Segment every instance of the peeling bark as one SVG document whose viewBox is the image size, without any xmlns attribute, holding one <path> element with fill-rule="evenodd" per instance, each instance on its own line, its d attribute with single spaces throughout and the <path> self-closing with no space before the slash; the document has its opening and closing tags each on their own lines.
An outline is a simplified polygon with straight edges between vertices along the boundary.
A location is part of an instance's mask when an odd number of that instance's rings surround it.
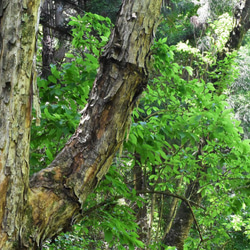
<svg viewBox="0 0 250 250">
<path fill-rule="evenodd" d="M 91 93 L 88 103 L 83 111 L 80 123 L 75 133 L 49 167 L 34 175 L 29 184 L 29 151 L 31 96 L 31 82 L 33 78 L 32 63 L 35 50 L 35 36 L 38 14 L 39 1 L 15 1 L 3 1 L 3 13 L 0 19 L 0 47 L 0 68 L 2 77 L 0 83 L 1 120 L 0 133 L 6 136 L 0 137 L 0 189 L 1 193 L 0 206 L 0 249 L 31 249 L 41 248 L 43 241 L 61 232 L 81 217 L 81 207 L 87 196 L 96 186 L 108 169 L 116 152 L 122 144 L 127 125 L 127 121 L 141 92 L 147 83 L 146 59 L 153 39 L 161 7 L 161 0 L 133 0 L 124 0 L 120 12 L 118 19 L 110 40 L 100 60 L 100 68 Z"/>
<path fill-rule="evenodd" d="M 36 39 L 36 29 L 39 17 L 38 13 L 39 1 L 25 1 L 15 0 L 11 1 L 1 0 L 0 27 L 0 115 L 0 191 L 1 195 L 0 204 L 0 249 L 12 249 L 14 246 L 19 247 L 18 241 L 23 225 L 24 208 L 28 198 L 27 193 L 29 181 L 29 151 L 30 131 L 32 96 L 32 82 L 35 77 L 33 69 L 33 65 Z"/>
</svg>

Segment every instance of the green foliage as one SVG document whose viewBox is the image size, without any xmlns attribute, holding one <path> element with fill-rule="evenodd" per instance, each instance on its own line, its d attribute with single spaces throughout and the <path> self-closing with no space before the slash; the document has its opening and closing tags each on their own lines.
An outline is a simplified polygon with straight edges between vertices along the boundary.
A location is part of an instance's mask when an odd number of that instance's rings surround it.
<svg viewBox="0 0 250 250">
<path fill-rule="evenodd" d="M 210 14 L 211 18 L 215 19 L 219 16 L 225 14 L 223 13 L 228 13 L 232 16 L 234 14 L 235 8 L 236 5 L 239 4 L 239 1 L 231 0 L 223 0 L 219 1 L 211 1 L 210 4 L 211 12 Z"/>
<path fill-rule="evenodd" d="M 230 31 L 232 30 L 233 26 L 233 20 L 232 16 L 229 15 L 229 13 L 224 13 L 218 17 L 215 21 L 210 23 L 209 32 L 208 30 L 208 35 L 213 39 L 213 43 L 216 45 L 216 49 L 220 51 L 223 49 L 224 49 L 225 45 L 228 40 Z"/>
<path fill-rule="evenodd" d="M 113 165 L 104 179 L 98 187 L 95 193 L 90 195 L 82 208 L 83 220 L 78 224 L 73 226 L 72 231 L 62 234 L 54 240 L 54 243 L 48 243 L 44 249 L 103 249 L 108 247 L 118 249 L 134 249 L 137 247 L 143 248 L 144 244 L 138 239 L 137 231 L 138 227 L 135 221 L 134 211 L 128 206 L 132 203 L 137 203 L 140 205 L 143 200 L 138 196 L 136 196 L 134 190 L 131 191 L 124 182 L 124 176 L 117 171 L 116 166 Z M 127 171 L 127 165 L 124 169 L 120 168 L 120 172 Z"/>
<path fill-rule="evenodd" d="M 249 130 L 250 112 L 249 108 L 250 88 L 250 70 L 249 72 L 250 66 L 250 52 L 249 43 L 250 35 L 249 31 L 244 40 L 244 46 L 242 46 L 238 52 L 237 60 L 239 72 L 240 73 L 238 77 L 235 81 L 230 88 L 230 93 L 228 98 L 230 105 L 234 110 L 236 114 L 237 119 L 241 120 L 244 131 L 244 138 L 250 138 Z"/>
<path fill-rule="evenodd" d="M 43 247 L 43 249 L 55 250 L 68 249 L 72 250 L 87 249 L 91 244 L 95 244 L 95 240 L 89 240 L 85 238 L 83 238 L 83 235 L 88 233 L 88 229 L 79 224 L 77 224 L 73 226 L 72 232 L 63 233 L 53 240 L 53 243 L 49 242 L 46 243 Z M 97 247 L 99 246 L 96 243 Z"/>
<path fill-rule="evenodd" d="M 198 5 L 194 5 L 193 1 L 188 1 L 179 0 L 175 1 L 171 1 L 171 2 L 168 6 L 164 6 L 162 10 L 162 21 L 159 27 L 157 34 L 157 38 L 164 38 L 167 34 L 168 38 L 168 44 L 172 44 L 170 45 L 176 44 L 180 41 L 181 41 L 194 38 L 193 31 L 192 27 L 190 23 L 190 17 L 194 15 L 196 15 L 196 10 L 197 12 Z"/>
<path fill-rule="evenodd" d="M 91 88 L 97 73 L 99 65 L 98 59 L 103 47 L 108 40 L 110 33 L 111 23 L 109 19 L 91 13 L 87 13 L 82 17 L 73 17 L 69 24 L 74 27 L 72 31 L 73 38 L 72 43 L 73 47 L 72 52 L 67 54 L 66 62 L 61 65 L 61 69 L 51 64 L 51 75 L 46 79 L 38 78 L 37 83 L 39 88 L 39 92 L 41 104 L 41 125 L 38 127 L 32 126 L 31 145 L 31 174 L 48 165 L 53 160 L 55 156 L 60 150 L 68 139 L 74 132 L 80 118 L 79 112 L 85 105 Z"/>
<path fill-rule="evenodd" d="M 143 247 L 143 243 L 138 239 L 137 230 L 138 227 L 135 221 L 134 211 L 128 205 L 132 203 L 137 203 L 140 205 L 143 200 L 138 196 L 136 196 L 134 190 L 130 190 L 124 181 L 124 176 L 121 174 L 128 171 L 128 167 L 126 164 L 123 168 L 120 164 L 120 168 L 119 173 L 117 170 L 117 166 L 112 165 L 108 173 L 98 187 L 96 191 L 97 194 L 93 194 L 89 196 L 83 211 L 89 211 L 98 204 L 104 204 L 96 211 L 92 211 L 88 218 L 83 221 L 83 225 L 89 224 L 89 226 L 93 226 L 93 219 L 96 224 L 96 228 L 104 233 L 104 238 L 100 239 L 101 241 L 105 240 L 110 248 L 114 247 L 117 249 L 126 249 L 125 246 L 129 246 L 129 249 L 133 249 L 136 247 Z"/>
<path fill-rule="evenodd" d="M 102 48 L 107 42 L 110 34 L 111 23 L 110 19 L 99 15 L 90 13 L 86 13 L 83 17 L 78 16 L 76 17 L 71 17 L 70 25 L 74 27 L 72 30 L 73 34 L 73 38 L 72 45 L 76 48 L 80 49 L 81 51 L 88 52 L 89 59 L 93 59 L 99 56 Z M 91 57 L 92 53 L 95 56 Z"/>
<path fill-rule="evenodd" d="M 73 227 L 73 231 L 60 236 L 46 248 L 53 249 L 133 249 L 138 248 L 159 249 L 161 244 L 160 240 L 164 232 L 166 224 L 163 220 L 164 214 L 168 209 L 160 207 L 159 202 L 154 206 L 150 195 L 143 199 L 134 190 L 134 177 L 131 173 L 138 160 L 143 173 L 145 191 L 166 192 L 173 195 L 178 194 L 184 197 L 187 186 L 196 180 L 199 184 L 198 192 L 203 196 L 200 206 L 192 206 L 203 240 L 198 237 L 197 226 L 192 228 L 183 249 L 217 249 L 225 247 L 229 249 L 244 249 L 248 244 L 250 223 L 248 207 L 250 203 L 248 174 L 249 170 L 249 154 L 250 148 L 248 140 L 242 140 L 243 131 L 228 104 L 226 90 L 236 76 L 234 60 L 235 54 L 229 54 L 222 61 L 214 56 L 223 48 L 229 32 L 230 16 L 226 13 L 210 26 L 204 39 L 195 45 L 210 41 L 207 50 L 192 47 L 188 42 L 169 47 L 166 38 L 161 38 L 154 44 L 152 51 L 154 58 L 154 71 L 140 104 L 134 112 L 128 141 L 124 145 L 124 151 L 121 159 L 116 160 L 96 190 L 95 194 L 91 194 L 82 208 L 83 220 Z M 61 70 L 52 65 L 52 74 L 47 80 L 39 79 L 42 113 L 42 128 L 33 128 L 32 157 L 33 166 L 44 166 L 48 164 L 76 127 L 79 119 L 78 111 L 85 105 L 88 94 L 95 76 L 102 47 L 108 39 L 110 32 L 106 25 L 111 23 L 107 19 L 91 14 L 87 14 L 83 17 L 72 18 L 74 48 L 67 56 L 70 61 L 63 64 Z M 189 21 L 190 16 L 194 15 L 197 8 L 191 2 L 175 1 L 176 6 L 188 6 L 188 11 L 180 8 L 167 17 L 158 36 L 165 37 L 164 32 L 171 34 L 169 44 L 182 40 L 177 34 L 184 29 L 182 37 L 187 37 L 190 33 L 193 38 Z M 132 208 L 135 204 L 140 207 L 144 203 L 152 207 L 153 213 L 157 220 L 152 223 L 151 238 L 143 242 L 139 238 L 135 212 Z M 225 21 L 229 22 L 227 28 L 220 25 Z M 169 198 L 164 198 L 164 204 L 169 204 Z M 166 247 L 166 249 L 175 249 L 175 247 Z M 217 41 L 219 48 L 214 46 Z M 174 20 L 174 26 L 169 25 Z M 183 29 L 183 25 L 189 28 Z"/>
<path fill-rule="evenodd" d="M 166 46 L 166 39 L 161 39 L 152 47 L 155 52 L 154 63 L 158 75 L 149 86 L 142 100 L 143 109 L 141 105 L 134 113 L 134 122 L 130 132 L 130 139 L 126 146 L 129 151 L 139 153 L 142 163 L 146 165 L 151 187 L 155 191 L 184 192 L 187 185 L 195 180 L 199 181 L 200 189 L 203 199 L 202 204 L 206 207 L 205 212 L 200 208 L 194 208 L 199 222 L 203 227 L 202 232 L 205 240 L 202 246 L 206 249 L 212 249 L 216 246 L 222 246 L 229 238 L 229 229 L 225 229 L 223 225 L 227 220 L 228 216 L 241 213 L 242 203 L 250 201 L 247 194 L 237 191 L 239 187 L 245 186 L 247 180 L 246 175 L 249 171 L 249 163 L 248 156 L 250 148 L 248 140 L 242 141 L 241 136 L 243 132 L 239 121 L 235 120 L 232 111 L 228 108 L 227 97 L 224 93 L 226 88 L 236 75 L 230 70 L 233 64 L 234 55 L 230 55 L 221 61 L 212 61 L 209 66 L 213 70 L 206 76 L 213 82 L 205 82 L 202 78 L 198 79 L 193 78 L 194 71 L 188 66 L 182 66 L 176 63 L 174 56 L 176 48 Z M 186 249 L 196 248 L 201 241 L 191 233 L 186 245 Z M 180 180 L 181 185 L 177 186 L 177 182 L 172 180 Z M 188 79 L 182 78 L 185 71 Z"/>
</svg>

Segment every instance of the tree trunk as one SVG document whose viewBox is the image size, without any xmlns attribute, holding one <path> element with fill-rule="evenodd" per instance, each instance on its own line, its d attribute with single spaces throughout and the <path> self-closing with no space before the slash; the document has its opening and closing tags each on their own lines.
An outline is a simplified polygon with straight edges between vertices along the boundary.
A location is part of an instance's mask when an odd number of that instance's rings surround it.
<svg viewBox="0 0 250 250">
<path fill-rule="evenodd" d="M 162 215 L 164 222 L 164 227 L 163 225 L 164 231 L 164 233 L 162 238 L 165 239 L 166 236 L 169 232 L 172 226 L 174 219 L 176 216 L 177 209 L 179 200 L 177 197 L 172 197 L 170 201 L 170 198 L 165 196 L 166 197 L 163 197 L 165 205 L 165 207 L 160 208 L 163 209 L 162 214 L 164 215 Z M 176 181 L 176 190 L 179 190 L 183 180 L 182 181 L 182 178 Z M 179 194 L 179 192 L 176 193 Z M 166 207 L 167 205 L 167 209 Z"/>
<path fill-rule="evenodd" d="M 28 201 L 29 179 L 29 153 L 30 131 L 32 100 L 32 83 L 35 79 L 33 63 L 34 59 L 36 39 L 36 30 L 39 18 L 38 11 L 39 5 L 39 1 L 25 1 L 15 0 L 9 1 L 5 0 L 0 2 L 0 108 L 0 192 L 1 196 L 0 201 L 0 249 L 10 249 L 15 248 L 20 249 L 20 240 L 23 229 L 26 226 L 24 222 L 25 207 Z"/>
<path fill-rule="evenodd" d="M 239 8 L 235 10 L 235 26 L 231 32 L 230 31 L 230 36 L 226 45 L 229 51 L 238 50 L 240 47 L 242 43 L 244 36 L 250 28 L 250 16 L 249 18 L 250 12 L 250 0 L 246 0 L 244 8 L 241 10 L 240 6 Z M 243 0 L 242 3 L 243 5 Z"/>
<path fill-rule="evenodd" d="M 48 26 L 53 27 L 53 22 L 52 24 L 53 19 L 52 10 L 51 12 L 52 5 L 52 1 L 45 0 L 41 9 L 41 11 L 43 14 L 42 16 L 47 19 L 48 24 L 50 24 L 46 27 L 44 24 L 43 29 L 42 49 L 42 72 L 41 77 L 45 79 L 47 79 L 49 75 L 51 75 L 50 65 L 53 63 L 53 50 L 54 52 L 53 43 L 54 37 L 52 36 L 53 34 L 52 30 Z"/>
<path fill-rule="evenodd" d="M 128 118 L 131 113 L 140 94 L 147 83 L 146 59 L 154 36 L 154 31 L 157 26 L 157 21 L 160 14 L 161 0 L 133 0 L 124 0 L 120 10 L 120 13 L 110 40 L 100 60 L 100 68 L 91 93 L 88 103 L 83 111 L 80 123 L 74 134 L 49 167 L 36 174 L 29 183 L 29 148 L 30 132 L 33 72 L 32 67 L 35 50 L 35 41 L 38 16 L 39 1 L 31 0 L 23 1 L 14 0 L 0 2 L 0 68 L 1 72 L 0 91 L 0 109 L 1 113 L 0 128 L 1 135 L 0 140 L 0 191 L 1 195 L 0 204 L 0 249 L 32 249 L 41 248 L 44 240 L 57 234 L 71 225 L 81 217 L 81 207 L 87 196 L 95 187 L 108 170 L 116 151 L 122 144 Z"/>
<path fill-rule="evenodd" d="M 182 201 L 180 206 L 177 211 L 174 221 L 169 232 L 168 232 L 163 240 L 163 243 L 168 246 L 176 246 L 178 250 L 183 250 L 184 248 L 184 242 L 188 236 L 189 232 L 194 220 L 193 215 L 189 206 L 186 202 Z M 189 184 L 188 188 L 186 192 L 185 197 L 187 197 L 187 199 L 192 201 L 198 204 L 200 204 L 202 198 L 200 193 L 198 193 L 199 187 L 199 183 L 196 181 L 192 182 L 194 183 Z"/>
<path fill-rule="evenodd" d="M 136 218 L 136 223 L 138 224 L 138 228 L 137 233 L 139 235 L 139 239 L 146 244 L 147 240 L 147 233 L 148 229 L 147 216 L 147 207 L 145 203 L 144 202 L 140 208 L 136 202 L 134 206 L 133 207 L 134 212 L 135 210 Z M 137 192 L 138 191 L 146 190 L 145 183 L 145 177 L 143 171 L 143 169 L 141 163 L 141 159 L 139 154 L 135 154 L 135 165 L 133 168 L 133 172 L 134 188 Z M 136 195 L 140 195 L 139 193 Z"/>
</svg>

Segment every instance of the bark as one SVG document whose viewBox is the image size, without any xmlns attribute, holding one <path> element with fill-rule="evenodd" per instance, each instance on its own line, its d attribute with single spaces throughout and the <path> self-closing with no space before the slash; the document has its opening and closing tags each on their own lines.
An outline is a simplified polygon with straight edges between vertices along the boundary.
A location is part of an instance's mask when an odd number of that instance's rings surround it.
<svg viewBox="0 0 250 250">
<path fill-rule="evenodd" d="M 244 6 L 244 7 L 241 11 L 241 8 L 235 10 L 237 11 L 234 12 L 237 12 L 237 16 L 235 17 L 234 26 L 231 32 L 230 33 L 228 40 L 225 46 L 225 48 L 222 52 L 217 54 L 217 56 L 218 60 L 222 60 L 226 58 L 228 52 L 232 52 L 239 49 L 242 44 L 244 37 L 250 28 L 250 0 L 246 0 Z"/>
<path fill-rule="evenodd" d="M 88 103 L 83 111 L 80 123 L 74 134 L 49 167 L 36 174 L 29 182 L 29 145 L 31 112 L 31 97 L 32 65 L 35 48 L 35 34 L 37 25 L 39 1 L 30 0 L 24 1 L 14 0 L 10 2 L 3 1 L 0 9 L 1 35 L 0 59 L 1 81 L 1 100 L 0 147 L 1 151 L 0 172 L 0 190 L 1 194 L 0 205 L 0 249 L 30 249 L 41 248 L 44 240 L 53 236 L 64 230 L 81 217 L 81 207 L 87 196 L 95 187 L 108 170 L 113 158 L 123 141 L 128 119 L 140 94 L 147 83 L 146 59 L 153 39 L 158 18 L 160 14 L 161 0 L 133 0 L 124 0 L 113 33 L 104 53 L 100 59 L 100 68 L 91 93 Z"/>
<path fill-rule="evenodd" d="M 243 7 L 242 12 L 239 8 L 238 10 L 236 9 L 237 12 L 241 12 L 234 18 L 236 18 L 235 22 L 235 26 L 231 32 L 230 31 L 230 36 L 226 45 L 226 49 L 227 47 L 229 51 L 237 50 L 239 49 L 241 45 L 245 34 L 246 34 L 250 27 L 250 0 L 246 0 L 244 8 Z"/>
<path fill-rule="evenodd" d="M 160 209 L 164 209 L 167 211 L 162 211 L 163 215 L 164 225 L 164 233 L 162 238 L 165 239 L 166 236 L 169 232 L 172 226 L 174 219 L 176 216 L 177 209 L 179 200 L 180 199 L 176 197 L 172 197 L 171 202 L 168 197 L 163 197 L 163 198 L 165 205 L 166 203 L 165 208 L 163 207 Z M 182 181 L 182 178 L 176 181 L 176 186 L 177 194 L 179 194 L 178 190 L 179 190 L 183 180 Z M 167 205 L 167 209 L 166 207 Z"/>
<path fill-rule="evenodd" d="M 175 246 L 179 250 L 183 250 L 184 248 L 184 242 L 188 235 L 194 220 L 192 212 L 189 206 L 186 202 L 182 201 L 180 206 L 177 211 L 174 221 L 169 232 L 168 232 L 163 240 L 163 243 L 168 246 Z M 199 189 L 199 183 L 196 181 L 189 185 L 185 195 L 187 199 L 192 201 L 198 204 L 200 204 L 202 198 L 200 193 L 197 193 Z"/>
<path fill-rule="evenodd" d="M 42 72 L 41 77 L 47 79 L 49 75 L 51 75 L 50 65 L 53 63 L 53 52 L 54 54 L 53 41 L 54 39 L 52 35 L 54 34 L 53 30 L 48 27 L 44 26 L 43 25 L 43 30 L 42 49 Z M 52 5 L 52 1 L 46 0 L 45 0 L 41 9 L 42 16 L 46 16 L 49 26 L 53 26 L 53 16 L 51 12 Z M 50 18 L 52 15 L 52 19 Z"/>
<path fill-rule="evenodd" d="M 70 31 L 70 27 L 68 25 L 64 25 L 64 20 L 63 13 L 64 7 L 62 1 L 56 2 L 49 0 L 45 0 L 41 9 L 41 17 L 40 22 L 43 26 L 42 52 L 42 67 L 41 78 L 47 79 L 50 74 L 51 76 L 51 71 L 50 64 L 56 64 L 60 62 L 64 59 L 66 51 L 66 44 L 67 40 L 71 39 Z M 58 40 L 60 46 L 56 51 L 55 46 L 55 40 L 58 39 Z"/>
<path fill-rule="evenodd" d="M 136 203 L 133 207 L 134 212 L 135 210 L 136 218 L 136 223 L 137 223 L 139 227 L 138 228 L 137 233 L 139 236 L 139 240 L 140 240 L 145 243 L 147 242 L 147 233 L 148 229 L 147 216 L 147 207 L 145 203 L 140 207 Z M 136 153 L 135 158 L 136 162 L 134 168 L 133 166 L 133 171 L 134 189 L 137 191 L 146 190 L 145 181 L 145 177 L 143 171 L 143 169 L 141 163 L 140 155 Z M 139 193 L 136 195 L 140 195 Z"/>
<path fill-rule="evenodd" d="M 39 5 L 39 1 L 26 1 L 14 0 L 10 1 L 4 0 L 0 2 L 0 108 L 0 188 L 1 197 L 0 200 L 0 249 L 11 249 L 15 247 L 21 249 L 19 245 L 19 241 L 24 225 L 23 221 L 25 206 L 28 200 L 29 170 L 29 151 L 30 131 L 32 96 L 32 83 L 35 78 L 33 67 L 36 38 L 36 30 L 39 18 L 38 11 Z"/>
</svg>

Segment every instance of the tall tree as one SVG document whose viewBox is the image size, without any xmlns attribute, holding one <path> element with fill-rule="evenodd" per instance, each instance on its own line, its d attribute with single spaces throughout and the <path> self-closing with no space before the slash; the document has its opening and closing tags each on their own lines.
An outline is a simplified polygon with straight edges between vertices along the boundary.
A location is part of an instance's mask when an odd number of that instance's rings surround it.
<svg viewBox="0 0 250 250">
<path fill-rule="evenodd" d="M 178 250 L 184 249 L 184 243 L 193 224 L 194 220 L 193 216 L 192 211 L 186 202 L 182 201 L 180 206 L 177 211 L 177 214 L 171 227 L 170 231 L 164 236 L 163 241 L 165 245 L 172 246 L 176 246 Z M 225 45 L 225 49 L 215 55 L 219 60 L 223 60 L 227 55 L 228 51 L 238 50 L 241 46 L 244 35 L 246 34 L 250 27 L 250 21 L 249 17 L 250 11 L 249 4 L 250 6 L 250 1 L 246 0 L 244 4 L 240 1 L 241 3 L 235 7 L 235 19 L 234 26 Z M 199 191 L 200 187 L 196 180 L 189 184 L 187 188 L 186 197 L 192 201 L 198 204 L 202 202 L 201 192 Z M 215 64 L 210 70 L 211 71 L 215 69 L 219 65 Z M 221 94 L 220 89 L 218 92 L 219 96 Z M 192 193 L 189 191 L 192 190 Z"/>
<path fill-rule="evenodd" d="M 100 69 L 94 84 L 88 103 L 83 111 L 80 123 L 75 133 L 49 167 L 38 173 L 29 180 L 29 152 L 30 130 L 33 89 L 33 81 L 35 81 L 34 62 L 37 26 L 38 22 L 40 1 L 29 0 L 25 1 L 14 0 L 10 2 L 2 1 L 0 5 L 0 72 L 1 76 L 0 85 L 0 107 L 1 113 L 0 122 L 0 131 L 1 135 L 0 144 L 0 190 L 1 194 L 0 203 L 0 249 L 31 249 L 41 248 L 43 241 L 57 234 L 71 225 L 81 217 L 81 207 L 89 193 L 93 191 L 98 182 L 107 171 L 117 150 L 122 144 L 127 125 L 127 121 L 141 92 L 147 83 L 147 76 L 146 60 L 158 21 L 161 5 L 161 0 L 153 1 L 149 0 L 139 1 L 124 0 L 114 29 L 109 43 L 100 59 Z"/>
</svg>

